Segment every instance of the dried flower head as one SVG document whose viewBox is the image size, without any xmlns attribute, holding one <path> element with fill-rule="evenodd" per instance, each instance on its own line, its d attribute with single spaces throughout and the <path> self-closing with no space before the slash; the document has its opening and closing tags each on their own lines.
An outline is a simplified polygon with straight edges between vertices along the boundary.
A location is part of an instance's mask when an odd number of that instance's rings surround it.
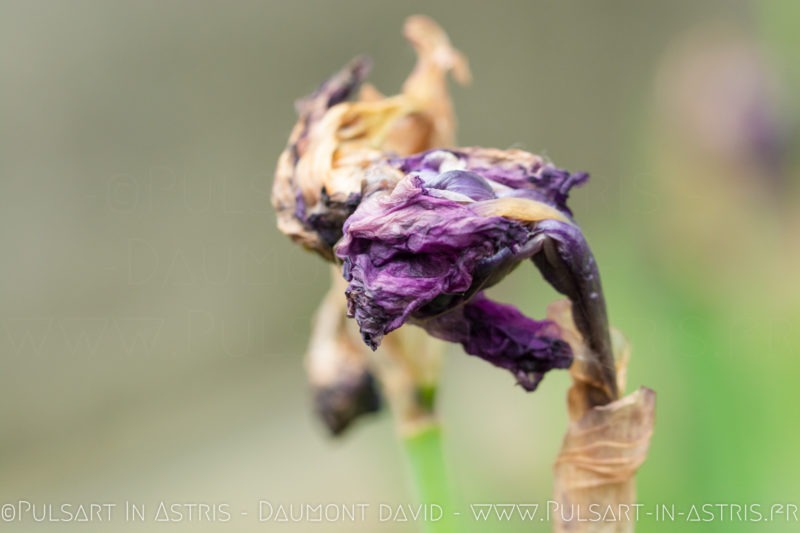
<svg viewBox="0 0 800 533">
<path fill-rule="evenodd" d="M 438 338 L 462 344 L 466 351 L 510 371 L 527 391 L 535 389 L 546 370 L 569 367 L 572 355 L 554 323 L 526 318 L 514 308 L 487 300 L 482 291 L 498 282 L 523 261 L 533 259 L 549 283 L 576 303 L 576 322 L 594 350 L 603 357 L 611 357 L 607 323 L 598 272 L 591 253 L 565 202 L 572 187 L 586 181 L 587 174 L 571 174 L 523 151 L 465 148 L 454 150 L 436 150 L 375 165 L 368 174 L 365 198 L 344 225 L 344 237 L 336 247 L 336 254 L 343 260 L 350 314 L 357 319 L 365 342 L 375 349 L 384 335 L 407 322 L 419 325 Z M 605 394 L 617 394 L 610 386 Z"/>
<path fill-rule="evenodd" d="M 430 344 L 432 338 L 461 344 L 466 352 L 510 372 L 525 390 L 534 391 L 548 370 L 569 367 L 574 383 L 568 395 L 570 424 L 556 467 L 556 500 L 563 505 L 628 504 L 634 500 L 634 474 L 646 456 L 653 423 L 654 393 L 643 388 L 620 400 L 618 388 L 624 388 L 627 350 L 617 341 L 621 364 L 616 368 L 598 269 L 588 245 L 567 204 L 570 189 L 587 181 L 588 175 L 561 170 L 538 156 L 522 151 L 453 147 L 454 121 L 446 86 L 446 73 L 452 71 L 463 82 L 469 77 L 465 59 L 451 47 L 445 33 L 430 19 L 412 16 L 404 29 L 420 58 L 399 96 L 384 98 L 373 88 L 365 86 L 356 102 L 346 101 L 367 73 L 367 62 L 357 59 L 297 106 L 301 117 L 278 164 L 273 199 L 281 231 L 336 264 L 333 286 L 319 311 L 307 365 L 319 413 L 333 432 L 338 434 L 360 415 L 378 408 L 372 377 L 374 373 L 393 410 L 401 433 L 412 439 L 436 424 L 433 406 L 438 370 L 438 350 Z M 524 261 L 532 260 L 547 282 L 570 300 L 550 305 L 548 320 L 533 320 L 512 306 L 492 301 L 484 293 Z M 628 531 L 629 523 L 589 523 L 591 531 Z M 561 519 L 554 524 L 558 531 L 576 531 L 574 522 Z"/>
<path fill-rule="evenodd" d="M 447 89 L 447 76 L 449 72 L 461 83 L 468 83 L 470 75 L 466 59 L 450 45 L 447 35 L 434 21 L 422 16 L 413 16 L 406 21 L 404 33 L 417 52 L 417 64 L 397 96 L 385 97 L 371 85 L 362 84 L 369 70 L 369 60 L 358 57 L 323 84 L 311 95 L 296 104 L 299 118 L 276 168 L 272 202 L 277 212 L 279 229 L 304 247 L 335 263 L 333 246 L 341 237 L 344 223 L 359 204 L 364 193 L 368 167 L 389 157 L 413 154 L 433 147 L 454 145 L 455 122 Z M 400 419 L 425 419 L 425 407 L 415 404 L 418 391 L 430 388 L 438 368 L 436 348 L 412 335 L 400 335 L 390 343 L 391 349 L 380 350 L 372 360 L 364 352 L 366 348 L 348 326 L 341 274 L 318 311 L 313 337 L 306 360 L 317 412 L 332 432 L 338 434 L 360 415 L 376 410 L 378 406 L 372 375 L 379 374 L 382 388 Z M 426 354 L 424 365 L 406 353 L 423 344 Z"/>
<path fill-rule="evenodd" d="M 376 350 L 384 336 L 408 323 L 421 327 L 432 337 L 461 344 L 466 351 L 510 372 L 524 389 L 532 392 L 549 369 L 570 367 L 573 353 L 555 321 L 530 319 L 511 306 L 489 300 L 483 293 L 524 261 L 532 260 L 553 287 L 571 300 L 573 320 L 596 361 L 590 394 L 594 403 L 607 403 L 618 397 L 604 301 L 595 260 L 566 203 L 571 188 L 587 181 L 587 174 L 566 172 L 537 156 L 523 151 L 479 148 L 453 148 L 455 123 L 446 84 L 449 71 L 462 83 L 470 78 L 465 58 L 451 46 L 444 32 L 430 18 L 410 17 L 404 31 L 418 53 L 417 65 L 398 96 L 384 97 L 371 86 L 364 86 L 356 100 L 350 101 L 369 69 L 366 59 L 357 59 L 297 105 L 300 118 L 278 163 L 272 197 L 281 231 L 332 262 L 341 262 L 347 284 L 346 315 L 355 318 L 364 342 Z M 348 379 L 315 380 L 338 385 L 332 397 L 329 388 L 317 387 L 317 399 L 334 397 L 336 402 L 318 402 L 318 408 L 334 431 L 374 405 L 364 402 L 364 372 L 353 370 L 352 362 L 365 360 L 337 328 L 323 325 L 340 324 L 346 309 L 343 298 L 340 305 L 327 304 L 329 318 L 318 318 L 318 331 L 308 360 L 313 383 L 315 368 L 331 368 L 318 348 L 348 346 L 340 370 Z M 407 370 L 403 376 L 380 376 L 384 390 L 403 389 L 395 398 L 412 398 L 423 387 L 417 376 L 431 374 L 409 353 L 388 349 L 399 362 L 384 367 Z M 392 399 L 394 405 L 410 403 Z"/>
</svg>

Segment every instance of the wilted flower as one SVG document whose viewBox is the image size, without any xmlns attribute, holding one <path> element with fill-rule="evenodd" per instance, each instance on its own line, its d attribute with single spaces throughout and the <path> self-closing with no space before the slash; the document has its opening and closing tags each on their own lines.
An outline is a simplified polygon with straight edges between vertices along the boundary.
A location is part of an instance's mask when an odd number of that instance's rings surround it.
<svg viewBox="0 0 800 533">
<path fill-rule="evenodd" d="M 432 151 L 376 165 L 368 171 L 364 199 L 344 224 L 344 236 L 335 249 L 344 264 L 343 274 L 349 282 L 347 292 L 349 313 L 357 319 L 365 342 L 375 349 L 385 334 L 408 322 L 419 325 L 436 337 L 461 344 L 467 352 L 511 371 L 525 390 L 534 390 L 547 370 L 569 367 L 572 353 L 553 322 L 531 320 L 512 307 L 488 300 L 481 291 L 495 284 L 524 260 L 533 259 L 549 283 L 573 300 L 577 325 L 596 355 L 612 362 L 605 309 L 596 265 L 580 229 L 573 223 L 566 201 L 570 188 L 587 180 L 587 174 L 573 174 L 557 168 L 538 157 L 522 151 L 468 148 Z M 612 398 L 616 393 L 612 384 L 603 392 Z"/>
<path fill-rule="evenodd" d="M 513 307 L 490 300 L 483 291 L 497 283 L 523 261 L 531 259 L 554 288 L 571 299 L 574 320 L 594 361 L 589 395 L 593 404 L 605 404 L 618 397 L 605 308 L 598 272 L 592 254 L 566 203 L 571 188 L 586 181 L 587 175 L 562 170 L 525 151 L 453 147 L 454 119 L 447 91 L 446 74 L 452 71 L 461 82 L 470 77 L 464 57 L 451 47 L 445 33 L 430 19 L 414 16 L 406 22 L 405 33 L 418 52 L 418 63 L 399 95 L 387 98 L 365 85 L 356 101 L 348 101 L 369 70 L 365 59 L 357 59 L 297 106 L 300 118 L 279 161 L 272 195 L 281 231 L 331 261 L 343 263 L 347 302 L 330 295 L 319 315 L 308 367 L 315 387 L 318 409 L 334 431 L 340 431 L 353 417 L 376 408 L 369 395 L 369 364 L 340 329 L 345 314 L 355 318 L 365 343 L 375 350 L 386 335 L 406 323 L 422 327 L 432 337 L 461 344 L 466 352 L 510 371 L 523 388 L 532 392 L 549 369 L 570 367 L 573 355 L 556 322 L 529 319 Z M 398 375 L 380 377 L 384 390 L 400 390 L 390 398 L 396 410 L 415 411 L 404 407 L 429 384 L 436 357 L 427 365 L 405 349 L 389 350 L 402 363 L 386 365 Z M 337 379 L 315 377 L 315 368 L 329 371 L 336 360 L 340 375 Z M 334 348 L 339 357 L 323 353 Z"/>
<path fill-rule="evenodd" d="M 301 117 L 278 164 L 273 197 L 281 231 L 341 267 L 318 315 L 307 362 L 318 411 L 333 432 L 339 433 L 356 417 L 377 408 L 373 371 L 392 408 L 421 478 L 443 478 L 440 459 L 434 455 L 439 436 L 432 406 L 438 370 L 437 350 L 429 345 L 433 338 L 461 344 L 465 351 L 511 372 L 523 389 L 534 391 L 547 370 L 570 367 L 573 383 L 568 396 L 570 424 L 556 467 L 556 499 L 563 504 L 628 504 L 634 501 L 633 476 L 646 455 L 653 421 L 654 394 L 646 388 L 620 399 L 618 385 L 624 387 L 626 355 L 616 369 L 597 264 L 566 203 L 572 188 L 587 181 L 587 174 L 567 172 L 532 154 L 518 150 L 453 147 L 453 119 L 444 76 L 451 69 L 458 78 L 467 79 L 466 60 L 450 46 L 445 33 L 428 18 L 413 17 L 406 23 L 406 34 L 419 52 L 418 64 L 398 97 L 385 98 L 367 86 L 357 102 L 345 102 L 366 73 L 365 60 L 357 60 L 297 106 Z M 548 320 L 531 320 L 512 306 L 492 301 L 484 293 L 527 259 L 535 264 L 547 282 L 571 300 L 550 305 Z M 346 316 L 354 318 L 364 345 L 356 340 Z M 574 522 L 556 519 L 557 530 L 573 530 Z M 596 530 L 618 530 L 616 521 Z"/>
<path fill-rule="evenodd" d="M 330 261 L 335 261 L 332 247 L 341 238 L 343 224 L 361 202 L 367 168 L 391 156 L 409 155 L 435 147 L 454 145 L 455 122 L 447 89 L 447 76 L 451 71 L 458 82 L 467 83 L 470 77 L 466 58 L 451 46 L 445 33 L 434 21 L 422 16 L 413 16 L 406 21 L 404 34 L 418 52 L 417 64 L 398 95 L 384 98 L 372 85 L 361 85 L 369 70 L 369 60 L 357 58 L 296 105 L 299 117 L 276 169 L 272 202 L 277 212 L 279 229 L 299 243 Z M 307 356 L 307 368 L 317 411 L 332 432 L 339 433 L 360 415 L 378 408 L 372 376 L 374 369 L 385 374 L 381 380 L 395 411 L 403 413 L 398 419 L 420 419 L 418 406 L 413 405 L 417 389 L 429 388 L 437 368 L 437 350 L 425 342 L 426 360 L 423 368 L 401 351 L 422 343 L 415 335 L 403 335 L 392 343 L 393 349 L 378 354 L 380 361 L 369 361 L 357 333 L 354 337 L 347 326 L 344 288 L 335 284 L 318 311 L 312 340 Z M 390 359 L 402 356 L 406 359 L 403 365 L 392 365 Z"/>
</svg>

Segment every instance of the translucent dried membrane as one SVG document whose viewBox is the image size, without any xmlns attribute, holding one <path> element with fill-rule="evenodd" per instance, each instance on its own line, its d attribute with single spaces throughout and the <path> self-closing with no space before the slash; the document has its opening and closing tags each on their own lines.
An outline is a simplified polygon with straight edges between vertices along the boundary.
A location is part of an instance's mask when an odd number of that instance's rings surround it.
<svg viewBox="0 0 800 533">
<path fill-rule="evenodd" d="M 466 57 L 451 46 L 446 33 L 430 18 L 414 15 L 405 22 L 404 33 L 417 52 L 417 62 L 398 95 L 385 97 L 373 86 L 363 83 L 370 69 L 370 61 L 364 57 L 357 58 L 325 82 L 314 93 L 296 103 L 299 119 L 278 162 L 273 188 L 272 203 L 277 212 L 279 229 L 301 245 L 333 261 L 332 245 L 341 237 L 342 224 L 360 202 L 365 169 L 391 155 L 408 155 L 439 146 L 454 145 L 455 120 L 447 89 L 447 77 L 450 72 L 459 83 L 466 83 L 471 79 Z"/>
<path fill-rule="evenodd" d="M 375 349 L 384 335 L 406 323 L 417 324 L 438 338 L 462 344 L 464 350 L 512 373 L 526 390 L 534 390 L 548 369 L 569 367 L 572 352 L 553 322 L 529 319 L 514 308 L 488 300 L 481 291 L 497 283 L 525 259 L 533 259 L 549 283 L 572 300 L 576 324 L 594 351 L 611 356 L 604 302 L 594 259 L 565 202 L 572 187 L 586 181 L 587 174 L 570 174 L 525 151 L 467 148 L 455 150 L 435 150 L 377 165 L 368 172 L 365 197 L 345 223 L 344 236 L 334 250 L 343 263 L 349 314 L 357 320 L 364 340 Z"/>
</svg>

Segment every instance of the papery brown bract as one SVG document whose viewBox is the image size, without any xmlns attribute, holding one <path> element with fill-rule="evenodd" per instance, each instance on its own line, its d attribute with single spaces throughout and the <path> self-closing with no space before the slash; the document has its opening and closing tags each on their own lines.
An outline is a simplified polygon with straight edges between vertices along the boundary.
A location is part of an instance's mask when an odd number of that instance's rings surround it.
<svg viewBox="0 0 800 533">
<path fill-rule="evenodd" d="M 297 103 L 299 119 L 278 162 L 273 187 L 272 203 L 277 212 L 279 229 L 301 245 L 333 261 L 332 247 L 341 235 L 342 224 L 359 203 L 368 167 L 390 156 L 407 155 L 435 147 L 453 145 L 455 122 L 447 90 L 447 74 L 452 71 L 458 81 L 466 83 L 470 78 L 467 62 L 463 55 L 451 46 L 446 35 L 436 23 L 426 17 L 417 16 L 407 19 L 404 34 L 418 52 L 417 64 L 398 95 L 384 98 L 373 86 L 365 86 L 356 100 L 350 101 L 369 72 L 369 61 L 359 57 L 324 83 L 315 93 Z"/>
</svg>

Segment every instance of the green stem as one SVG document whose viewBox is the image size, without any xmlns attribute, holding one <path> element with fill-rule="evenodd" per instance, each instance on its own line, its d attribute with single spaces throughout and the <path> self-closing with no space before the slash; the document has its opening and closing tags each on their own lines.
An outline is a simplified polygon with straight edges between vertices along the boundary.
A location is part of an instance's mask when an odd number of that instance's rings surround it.
<svg viewBox="0 0 800 533">
<path fill-rule="evenodd" d="M 424 427 L 403 438 L 404 449 L 410 469 L 410 474 L 418 502 L 424 506 L 423 511 L 427 513 L 427 520 L 420 520 L 424 533 L 454 533 L 456 529 L 453 522 L 452 503 L 446 471 L 442 446 L 441 427 L 437 424 L 432 424 Z M 438 518 L 441 513 L 441 518 L 437 520 L 431 520 Z"/>
</svg>

